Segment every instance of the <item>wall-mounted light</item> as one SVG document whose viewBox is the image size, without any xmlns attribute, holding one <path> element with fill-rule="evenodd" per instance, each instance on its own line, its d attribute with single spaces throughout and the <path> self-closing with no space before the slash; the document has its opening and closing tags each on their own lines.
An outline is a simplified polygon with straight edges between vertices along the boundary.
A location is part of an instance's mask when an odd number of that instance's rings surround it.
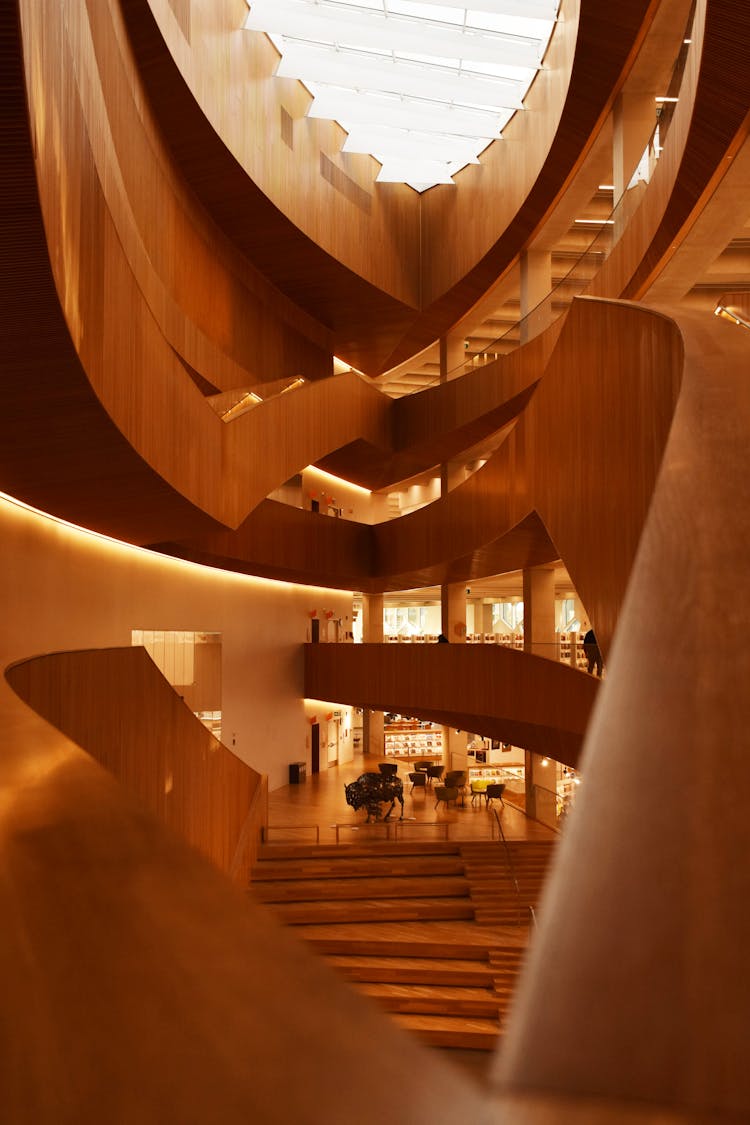
<svg viewBox="0 0 750 1125">
<path fill-rule="evenodd" d="M 717 305 L 714 311 L 714 315 L 727 320 L 739 326 L 750 328 L 750 323 L 726 306 Z"/>
</svg>

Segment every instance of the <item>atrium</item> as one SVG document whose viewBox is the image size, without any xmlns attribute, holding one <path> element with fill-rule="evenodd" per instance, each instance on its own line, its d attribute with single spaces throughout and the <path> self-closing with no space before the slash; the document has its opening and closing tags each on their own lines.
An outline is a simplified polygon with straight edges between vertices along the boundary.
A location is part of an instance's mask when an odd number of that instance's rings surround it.
<svg viewBox="0 0 750 1125">
<path fill-rule="evenodd" d="M 750 946 L 748 608 L 741 598 L 750 550 L 750 7 L 725 0 L 434 0 L 11 0 L 2 6 L 3 126 L 0 514 L 3 591 L 0 782 L 3 1025 L 0 1070 L 4 1124 L 317 1122 L 422 1125 L 748 1121 L 746 949 Z M 548 762 L 581 790 L 564 822 L 507 1027 L 485 1084 L 453 1069 L 362 1000 L 246 894 L 251 870 L 269 830 L 269 811 L 299 783 L 312 801 L 331 771 L 386 755 L 385 714 L 441 728 L 440 763 L 468 771 L 514 748 L 530 815 Z M 605 675 L 588 675 L 578 641 L 595 629 Z"/>
</svg>

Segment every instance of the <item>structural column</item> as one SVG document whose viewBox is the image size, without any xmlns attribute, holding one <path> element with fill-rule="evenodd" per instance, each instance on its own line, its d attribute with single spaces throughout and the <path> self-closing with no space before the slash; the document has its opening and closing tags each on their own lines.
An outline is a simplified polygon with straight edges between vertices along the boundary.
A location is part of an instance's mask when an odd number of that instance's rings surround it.
<svg viewBox="0 0 750 1125">
<path fill-rule="evenodd" d="M 614 238 L 618 238 L 627 223 L 626 205 L 621 203 L 635 172 L 656 123 L 655 103 L 651 94 L 619 94 L 613 108 L 613 176 L 615 213 L 614 218 Z"/>
<path fill-rule="evenodd" d="M 453 380 L 463 374 L 463 367 L 465 359 L 465 339 L 463 334 L 450 333 L 445 336 L 440 337 L 439 344 L 440 383 Z"/>
<path fill-rule="evenodd" d="M 555 631 L 555 569 L 549 565 L 524 570 L 523 577 L 524 624 L 524 652 L 557 660 L 558 649 Z M 525 751 L 525 779 L 526 807 L 528 815 L 549 823 L 555 823 L 556 789 L 556 764 L 545 756 Z"/>
<path fill-rule="evenodd" d="M 525 250 L 521 256 L 520 313 L 521 317 L 520 334 L 520 342 L 523 343 L 539 334 L 551 323 L 551 290 L 552 284 L 551 255 L 549 251 L 535 250 Z"/>
<path fill-rule="evenodd" d="M 439 344 L 440 384 L 453 380 L 463 374 L 465 354 L 465 339 L 463 334 L 449 334 L 440 338 Z M 441 496 L 446 496 L 453 484 L 450 463 L 444 463 L 440 465 L 441 481 Z"/>
<path fill-rule="evenodd" d="M 384 638 L 383 623 L 383 594 L 363 595 L 363 643 L 383 643 Z M 367 753 L 382 757 L 384 753 L 384 715 L 382 711 L 375 711 L 363 708 L 363 749 Z"/>
<path fill-rule="evenodd" d="M 451 643 L 465 644 L 466 636 L 466 586 L 462 583 L 454 583 L 441 586 L 441 630 Z M 466 732 L 443 726 L 443 763 L 447 769 L 465 769 L 467 761 L 466 750 Z"/>
</svg>

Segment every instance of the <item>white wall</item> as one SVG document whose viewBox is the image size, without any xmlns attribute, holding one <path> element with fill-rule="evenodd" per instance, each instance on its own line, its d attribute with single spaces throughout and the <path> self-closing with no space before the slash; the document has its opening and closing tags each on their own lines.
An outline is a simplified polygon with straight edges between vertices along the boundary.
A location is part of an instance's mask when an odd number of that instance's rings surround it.
<svg viewBox="0 0 750 1125">
<path fill-rule="evenodd" d="M 0 668 L 27 657 L 55 651 L 130 645 L 132 628 L 220 632 L 222 636 L 222 741 L 251 766 L 268 774 L 271 790 L 288 782 L 288 762 L 305 759 L 310 770 L 309 726 L 304 716 L 302 644 L 308 634 L 311 610 L 331 609 L 338 618 L 351 620 L 351 594 L 236 575 L 165 558 L 75 529 L 0 496 L 0 585 L 5 595 L 0 637 Z"/>
</svg>

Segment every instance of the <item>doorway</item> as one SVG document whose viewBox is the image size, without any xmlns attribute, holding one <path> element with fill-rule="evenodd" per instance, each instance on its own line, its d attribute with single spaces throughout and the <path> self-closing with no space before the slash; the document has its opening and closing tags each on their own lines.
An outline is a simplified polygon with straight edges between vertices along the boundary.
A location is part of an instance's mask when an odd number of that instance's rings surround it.
<svg viewBox="0 0 750 1125">
<path fill-rule="evenodd" d="M 311 774 L 318 774 L 320 771 L 320 728 L 318 722 L 312 724 L 311 729 Z"/>
</svg>

